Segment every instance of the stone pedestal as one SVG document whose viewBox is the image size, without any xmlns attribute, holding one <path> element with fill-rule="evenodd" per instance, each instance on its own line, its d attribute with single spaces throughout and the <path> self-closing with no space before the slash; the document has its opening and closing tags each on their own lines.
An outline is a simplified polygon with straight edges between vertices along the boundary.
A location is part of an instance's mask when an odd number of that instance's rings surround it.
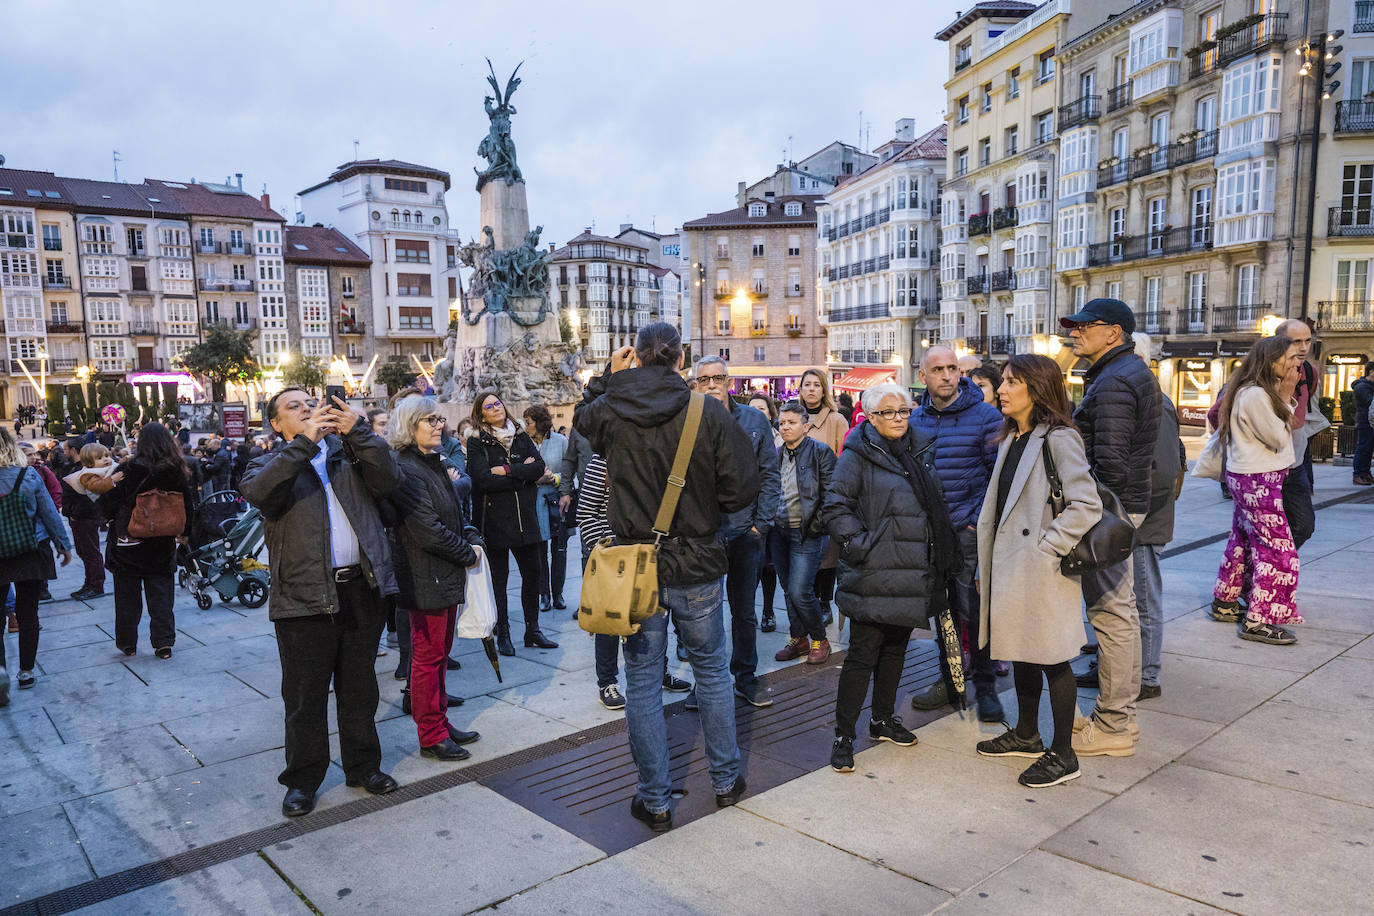
<svg viewBox="0 0 1374 916">
<path fill-rule="evenodd" d="M 530 228 L 525 183 L 521 181 L 510 184 L 500 179 L 486 182 L 480 192 L 480 227 L 492 227 L 496 250 L 507 250 L 521 247 Z"/>
</svg>

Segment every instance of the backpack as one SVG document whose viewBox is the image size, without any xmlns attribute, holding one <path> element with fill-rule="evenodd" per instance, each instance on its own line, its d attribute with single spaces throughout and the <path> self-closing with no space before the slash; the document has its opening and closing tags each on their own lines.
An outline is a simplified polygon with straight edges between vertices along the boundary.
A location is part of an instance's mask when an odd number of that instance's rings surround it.
<svg viewBox="0 0 1374 916">
<path fill-rule="evenodd" d="M 37 547 L 35 524 L 26 511 L 22 496 L 21 487 L 23 479 L 29 468 L 25 466 L 20 472 L 10 492 L 0 499 L 0 558 L 12 558 L 33 550 Z"/>
<path fill-rule="evenodd" d="M 181 492 L 160 490 L 150 490 L 137 493 L 127 528 L 128 536 L 139 539 L 180 535 L 185 530 L 186 520 L 184 497 Z M 150 468 L 149 477 L 153 474 Z"/>
</svg>

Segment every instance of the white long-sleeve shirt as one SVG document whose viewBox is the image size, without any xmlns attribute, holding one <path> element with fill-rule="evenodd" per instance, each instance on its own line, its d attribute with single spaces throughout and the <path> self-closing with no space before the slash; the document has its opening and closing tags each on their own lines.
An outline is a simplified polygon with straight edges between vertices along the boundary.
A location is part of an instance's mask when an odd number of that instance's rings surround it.
<svg viewBox="0 0 1374 916">
<path fill-rule="evenodd" d="M 1276 416 L 1270 396 L 1260 387 L 1252 385 L 1238 390 L 1231 407 L 1227 443 L 1226 469 L 1229 473 L 1252 474 L 1276 471 L 1290 468 L 1294 462 L 1293 436 L 1289 423 L 1292 413 L 1292 404 L 1284 417 Z"/>
</svg>

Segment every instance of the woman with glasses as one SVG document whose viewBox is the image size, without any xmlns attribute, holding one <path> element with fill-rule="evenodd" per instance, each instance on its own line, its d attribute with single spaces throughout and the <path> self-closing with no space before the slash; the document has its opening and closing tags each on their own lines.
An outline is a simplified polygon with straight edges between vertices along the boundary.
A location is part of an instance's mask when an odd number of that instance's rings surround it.
<svg viewBox="0 0 1374 916">
<path fill-rule="evenodd" d="M 476 528 L 469 525 L 439 453 L 445 420 L 433 398 L 412 395 L 401 400 L 393 409 L 387 435 L 404 478 L 403 486 L 392 498 L 396 513 L 394 565 L 399 589 L 397 604 L 407 609 L 410 644 L 410 707 L 417 731 L 422 756 L 443 760 L 462 760 L 471 756 L 462 745 L 478 740 L 478 733 L 457 729 L 447 720 L 449 701 L 446 685 L 449 653 L 452 649 L 458 605 L 464 601 L 467 569 L 478 562 L 474 547 L 482 546 Z"/>
<path fill-rule="evenodd" d="M 473 519 L 487 547 L 498 614 L 496 634 L 499 653 L 510 657 L 515 654 L 510 637 L 507 588 L 510 558 L 513 554 L 521 576 L 521 601 L 525 623 L 524 645 L 528 648 L 553 649 L 559 645 L 543 636 L 539 626 L 539 556 L 542 542 L 538 517 L 538 487 L 546 466 L 533 441 L 508 414 L 497 391 L 490 389 L 478 393 L 472 408 L 473 434 L 468 438 L 467 469 L 473 483 Z"/>
<path fill-rule="evenodd" d="M 866 419 L 849 433 L 835 467 L 822 510 L 823 520 L 839 550 L 837 605 L 851 620 L 850 646 L 841 671 L 836 704 L 836 725 L 830 765 L 839 773 L 853 772 L 855 726 L 871 681 L 873 690 L 869 738 L 910 747 L 917 739 L 894 714 L 896 694 L 912 629 L 924 625 L 962 565 L 962 555 L 934 467 L 934 437 L 910 427 L 911 402 L 906 389 L 888 382 L 864 390 L 861 400 Z"/>
</svg>

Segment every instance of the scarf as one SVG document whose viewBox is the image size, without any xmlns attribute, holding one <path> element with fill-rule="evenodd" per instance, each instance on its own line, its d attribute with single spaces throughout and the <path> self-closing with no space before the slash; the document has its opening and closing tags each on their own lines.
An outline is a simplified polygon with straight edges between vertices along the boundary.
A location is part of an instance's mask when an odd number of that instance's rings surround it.
<svg viewBox="0 0 1374 916">
<path fill-rule="evenodd" d="M 964 564 L 962 549 L 953 527 L 947 504 L 934 478 L 911 450 L 914 439 L 909 429 L 907 433 L 894 441 L 878 435 L 884 447 L 901 465 L 921 508 L 926 513 L 931 539 L 931 553 L 934 579 L 939 586 L 951 586 Z M 932 598 L 932 610 L 940 610 L 946 598 L 947 588 L 937 587 Z"/>
<path fill-rule="evenodd" d="M 485 424 L 484 427 L 502 446 L 509 453 L 515 437 L 519 431 L 514 422 L 508 418 L 504 426 L 498 429 Z"/>
</svg>

